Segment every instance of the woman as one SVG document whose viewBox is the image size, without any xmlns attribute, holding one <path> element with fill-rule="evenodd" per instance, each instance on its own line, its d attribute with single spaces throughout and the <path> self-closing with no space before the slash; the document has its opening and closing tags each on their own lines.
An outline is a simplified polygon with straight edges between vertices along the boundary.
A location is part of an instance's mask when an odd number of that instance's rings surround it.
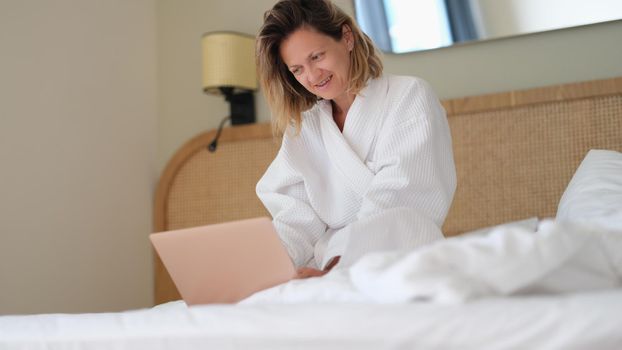
<svg viewBox="0 0 622 350">
<path fill-rule="evenodd" d="M 372 41 L 361 32 L 352 19 L 328 0 L 281 0 L 264 15 L 264 23 L 257 37 L 257 62 L 261 85 L 273 113 L 273 125 L 283 139 L 279 153 L 257 185 L 257 195 L 272 215 L 274 225 L 298 270 L 298 278 L 321 276 L 336 265 L 343 267 L 350 265 L 365 253 L 382 250 L 409 249 L 443 238 L 441 228 L 452 200 L 456 184 L 450 134 L 444 110 L 426 82 L 418 78 L 382 75 L 382 65 Z"/>
</svg>

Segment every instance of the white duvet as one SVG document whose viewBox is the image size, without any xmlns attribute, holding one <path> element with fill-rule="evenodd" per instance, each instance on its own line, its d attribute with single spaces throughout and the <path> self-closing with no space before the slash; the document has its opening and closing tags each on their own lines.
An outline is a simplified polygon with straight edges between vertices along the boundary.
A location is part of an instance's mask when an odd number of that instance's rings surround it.
<svg viewBox="0 0 622 350">
<path fill-rule="evenodd" d="M 487 235 L 453 238 L 411 251 L 375 254 L 364 257 L 349 269 L 336 270 L 321 278 L 293 281 L 258 293 L 235 305 L 215 305 L 188 307 L 179 301 L 150 309 L 104 314 L 0 316 L 0 349 L 293 349 L 402 349 L 409 348 L 478 349 L 622 349 L 622 282 L 622 232 L 598 226 L 545 221 L 539 225 L 537 232 L 514 226 L 501 227 Z"/>
<path fill-rule="evenodd" d="M 536 233 L 518 226 L 502 226 L 484 236 L 457 237 L 434 243 L 412 251 L 376 253 L 365 256 L 349 269 L 336 270 L 321 278 L 297 280 L 260 292 L 241 302 L 243 304 L 273 303 L 334 302 L 361 302 L 400 303 L 412 301 L 425 301 L 443 303 L 455 303 L 483 297 L 525 294 L 565 293 L 622 287 L 622 232 L 594 224 L 549 221 L 541 222 Z"/>
</svg>

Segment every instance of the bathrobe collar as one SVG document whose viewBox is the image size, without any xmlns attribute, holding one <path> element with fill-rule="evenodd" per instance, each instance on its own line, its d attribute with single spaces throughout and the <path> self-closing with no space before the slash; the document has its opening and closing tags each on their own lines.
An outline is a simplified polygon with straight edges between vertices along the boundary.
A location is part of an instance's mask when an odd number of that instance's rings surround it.
<svg viewBox="0 0 622 350">
<path fill-rule="evenodd" d="M 326 147 L 329 159 L 345 181 L 350 184 L 351 188 L 360 195 L 364 195 L 373 177 L 373 173 L 368 169 L 365 163 L 369 152 L 374 143 L 382 117 L 381 113 L 387 96 L 388 83 L 385 77 L 369 80 L 367 86 L 357 95 L 347 114 L 342 134 L 333 119 L 331 102 L 327 100 L 319 101 L 320 121 L 322 138 Z"/>
</svg>

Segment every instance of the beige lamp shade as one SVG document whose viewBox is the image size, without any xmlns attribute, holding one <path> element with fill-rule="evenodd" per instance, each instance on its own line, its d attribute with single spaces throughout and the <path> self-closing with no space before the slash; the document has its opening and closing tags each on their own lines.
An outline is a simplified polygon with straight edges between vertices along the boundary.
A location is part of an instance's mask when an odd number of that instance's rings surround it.
<svg viewBox="0 0 622 350">
<path fill-rule="evenodd" d="M 203 88 L 206 93 L 221 94 L 219 87 L 229 87 L 237 89 L 250 90 L 257 90 L 257 81 L 255 63 L 255 49 L 254 51 L 255 40 L 252 36 L 234 32 L 212 32 L 204 34 L 202 39 L 203 67 Z"/>
</svg>

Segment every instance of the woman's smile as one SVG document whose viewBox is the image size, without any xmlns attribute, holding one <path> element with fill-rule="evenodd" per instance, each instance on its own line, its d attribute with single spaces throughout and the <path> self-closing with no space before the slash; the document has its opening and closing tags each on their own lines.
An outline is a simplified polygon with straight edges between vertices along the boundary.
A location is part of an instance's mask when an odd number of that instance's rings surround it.
<svg viewBox="0 0 622 350">
<path fill-rule="evenodd" d="M 331 80 L 332 79 L 332 75 L 329 76 L 321 81 L 321 82 L 315 85 L 317 89 L 322 89 L 326 88 L 328 84 Z"/>
</svg>

